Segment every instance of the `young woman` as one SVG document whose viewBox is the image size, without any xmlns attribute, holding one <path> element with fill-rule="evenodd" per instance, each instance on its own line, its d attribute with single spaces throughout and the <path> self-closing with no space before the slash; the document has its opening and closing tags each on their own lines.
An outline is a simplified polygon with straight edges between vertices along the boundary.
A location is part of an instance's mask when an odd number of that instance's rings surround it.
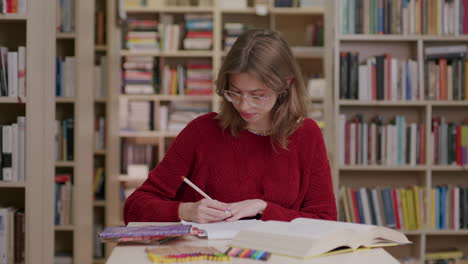
<svg viewBox="0 0 468 264">
<path fill-rule="evenodd" d="M 222 98 L 220 114 L 210 113 L 194 119 L 176 138 L 163 159 L 150 173 L 148 179 L 126 201 L 124 211 L 125 222 L 140 221 L 154 222 L 183 220 L 202 223 L 222 221 L 235 221 L 242 218 L 256 217 L 263 220 L 279 220 L 288 221 L 302 217 L 336 220 L 336 209 L 329 163 L 321 131 L 315 122 L 307 117 L 308 95 L 298 66 L 286 41 L 277 32 L 263 29 L 249 31 L 240 36 L 227 55 L 219 72 L 216 91 Z M 181 175 L 186 177 L 215 200 L 206 199 L 182 181 Z"/>
</svg>

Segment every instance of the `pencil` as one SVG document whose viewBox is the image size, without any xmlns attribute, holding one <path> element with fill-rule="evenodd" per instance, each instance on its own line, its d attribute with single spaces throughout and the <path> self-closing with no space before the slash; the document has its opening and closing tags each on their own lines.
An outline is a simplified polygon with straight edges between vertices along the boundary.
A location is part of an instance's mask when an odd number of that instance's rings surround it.
<svg viewBox="0 0 468 264">
<path fill-rule="evenodd" d="M 204 192 L 194 184 L 188 179 L 184 176 L 181 176 L 181 177 L 183 180 L 185 182 L 201 195 L 207 199 L 212 200 L 214 200 Z"/>
</svg>

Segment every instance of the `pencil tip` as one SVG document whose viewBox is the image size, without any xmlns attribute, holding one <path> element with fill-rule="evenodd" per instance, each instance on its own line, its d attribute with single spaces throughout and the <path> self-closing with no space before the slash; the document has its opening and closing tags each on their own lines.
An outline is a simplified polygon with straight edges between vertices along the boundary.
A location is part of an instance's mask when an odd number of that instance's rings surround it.
<svg viewBox="0 0 468 264">
<path fill-rule="evenodd" d="M 182 180 L 186 179 L 185 178 L 185 176 L 181 176 Z"/>
</svg>

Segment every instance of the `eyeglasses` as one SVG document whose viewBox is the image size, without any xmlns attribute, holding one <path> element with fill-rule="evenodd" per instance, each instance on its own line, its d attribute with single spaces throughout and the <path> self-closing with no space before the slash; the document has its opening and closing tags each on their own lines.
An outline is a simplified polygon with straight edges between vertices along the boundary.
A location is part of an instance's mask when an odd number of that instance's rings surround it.
<svg viewBox="0 0 468 264">
<path fill-rule="evenodd" d="M 234 104 L 239 104 L 243 96 L 249 104 L 254 107 L 262 107 L 272 96 L 273 95 L 265 96 L 257 96 L 243 95 L 239 93 L 227 90 L 224 90 L 223 93 L 224 97 L 230 102 Z"/>
</svg>

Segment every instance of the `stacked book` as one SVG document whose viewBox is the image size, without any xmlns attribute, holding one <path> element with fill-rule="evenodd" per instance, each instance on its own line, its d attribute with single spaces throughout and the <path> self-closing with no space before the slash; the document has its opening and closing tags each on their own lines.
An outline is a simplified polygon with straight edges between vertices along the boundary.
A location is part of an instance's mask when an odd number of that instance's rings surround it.
<svg viewBox="0 0 468 264">
<path fill-rule="evenodd" d="M 385 165 L 389 166 L 425 164 L 426 142 L 426 125 L 413 122 L 407 122 L 405 116 L 397 116 L 388 122 L 388 124 L 384 124 L 383 118 L 379 115 L 372 118 L 368 121 L 364 120 L 363 116 L 358 114 L 350 120 L 346 121 L 346 115 L 341 114 L 339 118 L 339 132 L 340 150 L 339 161 L 341 165 Z"/>
<path fill-rule="evenodd" d="M 169 112 L 171 113 L 169 115 L 167 129 L 170 131 L 180 131 L 191 121 L 195 118 L 199 116 L 207 113 L 211 111 L 211 107 L 210 102 L 184 102 L 172 102 Z"/>
<path fill-rule="evenodd" d="M 187 32 L 185 38 L 183 42 L 184 49 L 189 50 L 210 50 L 212 46 L 213 42 L 213 19 L 211 14 L 205 14 L 201 15 L 195 14 L 185 14 L 185 28 Z"/>
<path fill-rule="evenodd" d="M 124 80 L 123 93 L 126 94 L 155 94 L 155 86 L 157 86 L 158 80 L 157 75 L 158 77 L 157 71 L 155 66 L 155 62 L 153 57 L 140 56 L 129 56 L 125 57 L 125 61 L 123 65 L 123 76 Z"/>
<path fill-rule="evenodd" d="M 184 236 L 191 236 L 198 235 L 203 232 L 197 228 L 190 225 L 175 224 L 175 225 L 152 226 L 130 227 L 107 227 L 104 231 L 99 234 L 99 236 L 103 241 L 108 242 L 133 242 L 148 243 L 157 241 L 161 242 L 165 240 L 171 239 Z"/>
<path fill-rule="evenodd" d="M 458 45 L 454 46 L 437 46 L 425 48 L 425 60 L 426 62 L 424 66 L 425 92 L 425 98 L 428 100 L 468 100 L 468 79 L 465 72 L 468 68 L 468 62 L 465 57 L 465 55 L 468 50 L 466 45 Z"/>
<path fill-rule="evenodd" d="M 120 121 L 120 127 L 121 131 L 135 131 L 139 132 L 144 131 L 154 131 L 154 102 L 150 101 L 142 100 L 130 100 L 121 97 L 119 109 L 120 109 L 119 117 Z"/>
<path fill-rule="evenodd" d="M 158 21 L 156 20 L 131 18 L 127 20 L 126 48 L 130 50 L 148 50 L 159 51 L 160 49 L 159 40 L 160 38 L 158 30 Z"/>
<path fill-rule="evenodd" d="M 185 91 L 187 95 L 208 95 L 212 94 L 213 86 L 213 80 L 212 66 L 210 62 L 204 61 L 189 61 L 187 64 L 187 69 L 185 85 Z"/>
<path fill-rule="evenodd" d="M 245 25 L 241 23 L 225 23 L 224 26 L 224 50 L 227 51 L 229 50 L 237 39 L 245 30 Z"/>
<path fill-rule="evenodd" d="M 388 100 L 392 101 L 401 100 L 417 100 L 421 99 L 418 74 L 418 64 L 416 60 L 409 59 L 407 60 L 400 60 L 392 57 L 392 54 L 388 53 L 368 58 L 360 65 L 359 52 L 341 52 L 340 57 L 340 99 L 368 100 Z"/>
</svg>

